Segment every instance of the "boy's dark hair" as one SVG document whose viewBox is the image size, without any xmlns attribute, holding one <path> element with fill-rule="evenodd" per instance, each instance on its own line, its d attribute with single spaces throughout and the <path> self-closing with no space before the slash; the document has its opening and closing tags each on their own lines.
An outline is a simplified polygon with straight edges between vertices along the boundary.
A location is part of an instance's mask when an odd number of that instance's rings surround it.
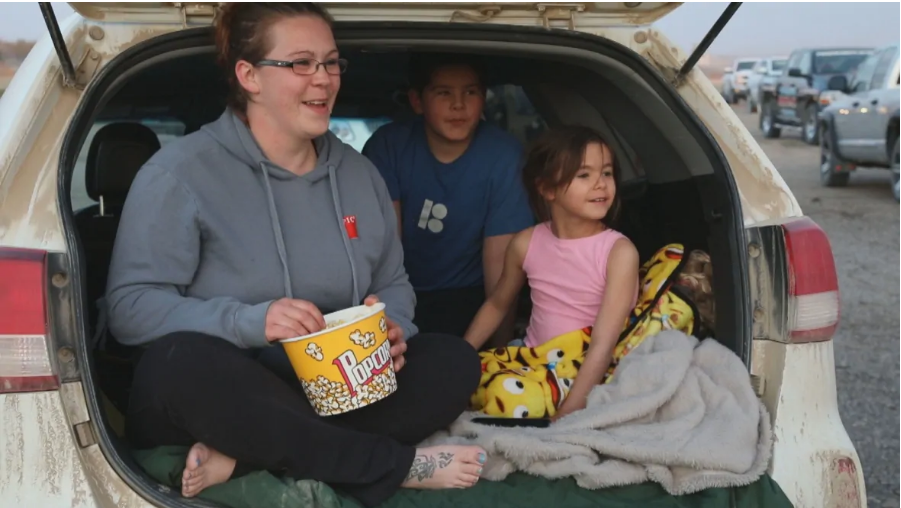
<svg viewBox="0 0 901 508">
<path fill-rule="evenodd" d="M 523 181 L 533 210 L 541 221 L 550 220 L 550 208 L 541 193 L 541 189 L 555 189 L 568 187 L 581 167 L 586 148 L 594 142 L 606 146 L 613 157 L 613 175 L 617 191 L 606 216 L 602 221 L 607 227 L 613 227 L 620 213 L 619 183 L 620 173 L 618 159 L 614 154 L 612 146 L 595 130 L 584 126 L 571 125 L 548 129 L 532 143 L 527 153 L 523 171 Z"/>
<path fill-rule="evenodd" d="M 475 72 L 483 91 L 486 87 L 484 63 L 479 58 L 474 56 L 446 53 L 415 53 L 410 57 L 408 77 L 410 88 L 421 94 L 425 87 L 429 85 L 435 72 L 444 67 L 451 66 L 467 66 Z"/>
</svg>

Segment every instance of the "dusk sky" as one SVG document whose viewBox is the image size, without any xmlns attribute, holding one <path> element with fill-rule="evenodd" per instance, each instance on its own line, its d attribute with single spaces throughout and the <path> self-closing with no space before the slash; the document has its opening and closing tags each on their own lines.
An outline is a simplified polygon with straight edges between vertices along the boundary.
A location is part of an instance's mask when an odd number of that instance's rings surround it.
<svg viewBox="0 0 901 508">
<path fill-rule="evenodd" d="M 767 3 L 745 2 L 711 47 L 710 53 L 732 55 L 760 55 L 776 53 L 786 53 L 799 46 L 846 45 L 877 46 L 899 41 L 901 34 L 899 27 L 901 8 L 899 3 Z M 668 37 L 687 51 L 701 40 L 728 3 L 697 3 L 685 3 L 657 24 Z M 46 32 L 37 3 L 0 3 L 0 40 L 35 39 Z M 52 3 L 60 19 L 72 13 L 71 7 L 64 3 Z"/>
</svg>

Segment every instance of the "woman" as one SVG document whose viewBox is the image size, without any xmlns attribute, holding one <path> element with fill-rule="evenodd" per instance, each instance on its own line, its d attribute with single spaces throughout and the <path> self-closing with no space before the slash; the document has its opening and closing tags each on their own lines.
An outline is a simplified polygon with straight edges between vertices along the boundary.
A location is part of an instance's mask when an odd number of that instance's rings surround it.
<svg viewBox="0 0 901 508">
<path fill-rule="evenodd" d="M 469 446 L 412 447 L 451 422 L 463 411 L 479 380 L 479 361 L 474 350 L 458 337 L 417 335 L 412 321 L 414 293 L 405 273 L 393 208 L 384 183 L 371 163 L 328 132 L 329 120 L 346 63 L 339 58 L 328 14 L 312 4 L 227 4 L 216 22 L 217 45 L 231 85 L 229 106 L 220 118 L 158 152 L 137 175 L 125 206 L 110 269 L 107 297 L 111 332 L 121 343 L 148 346 L 137 366 L 126 423 L 128 437 L 138 449 L 169 445 L 191 445 L 182 482 L 182 494 L 192 497 L 208 487 L 254 470 L 270 470 L 294 478 L 324 481 L 373 507 L 399 488 L 461 488 L 475 484 L 486 457 L 483 449 Z M 324 327 L 323 313 L 377 300 L 386 302 L 398 390 L 379 403 L 328 419 L 317 417 L 302 392 L 277 340 L 316 332 Z"/>
</svg>

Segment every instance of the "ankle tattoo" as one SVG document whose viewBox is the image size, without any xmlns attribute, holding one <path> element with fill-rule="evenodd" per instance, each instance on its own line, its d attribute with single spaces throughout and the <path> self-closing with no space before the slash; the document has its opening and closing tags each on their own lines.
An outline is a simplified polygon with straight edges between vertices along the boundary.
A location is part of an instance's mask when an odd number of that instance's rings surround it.
<svg viewBox="0 0 901 508">
<path fill-rule="evenodd" d="M 447 452 L 438 452 L 437 458 L 433 455 L 419 455 L 415 457 L 409 472 L 405 480 L 415 479 L 420 482 L 433 477 L 437 469 L 442 469 L 448 466 L 453 460 L 454 454 Z"/>
</svg>

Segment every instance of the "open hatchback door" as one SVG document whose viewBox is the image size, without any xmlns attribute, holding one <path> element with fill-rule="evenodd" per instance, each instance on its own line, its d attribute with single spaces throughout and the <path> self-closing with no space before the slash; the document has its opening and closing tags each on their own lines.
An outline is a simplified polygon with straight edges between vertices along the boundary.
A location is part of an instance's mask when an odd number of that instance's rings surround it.
<svg viewBox="0 0 901 508">
<path fill-rule="evenodd" d="M 341 14 L 353 12 L 356 16 L 369 21 L 396 19 L 415 19 L 419 21 L 431 21 L 490 22 L 521 25 L 540 25 L 557 28 L 580 28 L 619 26 L 641 26 L 648 25 L 662 18 L 682 4 L 677 2 L 618 2 L 528 3 L 524 2 L 496 3 L 445 2 L 429 3 L 399 2 L 349 2 L 345 3 L 325 2 L 321 4 L 337 17 L 349 20 Z M 218 3 L 144 2 L 139 3 L 119 2 L 81 2 L 69 4 L 74 10 L 87 19 L 106 22 L 134 21 L 153 22 L 182 22 L 212 16 Z"/>
</svg>

